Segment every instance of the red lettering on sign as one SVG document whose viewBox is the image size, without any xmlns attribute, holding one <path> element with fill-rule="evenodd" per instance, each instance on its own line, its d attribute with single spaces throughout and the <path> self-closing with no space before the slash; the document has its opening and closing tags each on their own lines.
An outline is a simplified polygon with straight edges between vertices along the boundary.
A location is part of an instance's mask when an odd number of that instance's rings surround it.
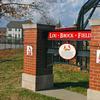
<svg viewBox="0 0 100 100">
<path fill-rule="evenodd" d="M 49 32 L 49 34 L 48 39 L 51 40 L 61 40 L 65 39 L 72 40 L 91 40 L 91 31 L 69 31 L 65 32 Z"/>
</svg>

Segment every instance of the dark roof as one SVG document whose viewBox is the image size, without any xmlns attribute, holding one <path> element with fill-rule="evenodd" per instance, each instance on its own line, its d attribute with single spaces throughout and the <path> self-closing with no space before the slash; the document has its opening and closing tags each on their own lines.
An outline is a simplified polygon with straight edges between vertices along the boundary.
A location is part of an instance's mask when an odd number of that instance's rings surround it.
<svg viewBox="0 0 100 100">
<path fill-rule="evenodd" d="M 7 24 L 7 28 L 22 28 L 22 24 L 26 24 L 33 23 L 29 20 L 25 20 L 27 21 L 12 21 Z"/>
<path fill-rule="evenodd" d="M 6 28 L 2 28 L 4 27 L 0 28 L 0 32 L 6 32 Z"/>
</svg>

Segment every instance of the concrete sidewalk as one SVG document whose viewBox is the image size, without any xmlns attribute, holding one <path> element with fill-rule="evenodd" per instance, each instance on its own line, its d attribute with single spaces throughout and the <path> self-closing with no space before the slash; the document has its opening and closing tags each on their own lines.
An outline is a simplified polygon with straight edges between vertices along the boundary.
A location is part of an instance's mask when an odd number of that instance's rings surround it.
<svg viewBox="0 0 100 100">
<path fill-rule="evenodd" d="M 63 89 L 55 89 L 53 90 L 48 90 L 40 91 L 36 92 L 47 96 L 56 97 L 57 99 L 64 100 L 87 100 L 87 97 L 83 95 L 73 92 L 68 91 Z"/>
</svg>

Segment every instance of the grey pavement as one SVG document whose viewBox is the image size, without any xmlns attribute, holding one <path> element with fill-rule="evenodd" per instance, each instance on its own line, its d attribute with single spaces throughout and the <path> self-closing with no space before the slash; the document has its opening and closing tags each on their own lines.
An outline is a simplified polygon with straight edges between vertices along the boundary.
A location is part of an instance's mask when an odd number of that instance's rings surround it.
<svg viewBox="0 0 100 100">
<path fill-rule="evenodd" d="M 57 99 L 64 100 L 87 100 L 87 97 L 83 95 L 78 93 L 72 92 L 62 89 L 55 89 L 53 90 L 46 90 L 36 92 L 47 96 L 56 97 Z"/>
</svg>

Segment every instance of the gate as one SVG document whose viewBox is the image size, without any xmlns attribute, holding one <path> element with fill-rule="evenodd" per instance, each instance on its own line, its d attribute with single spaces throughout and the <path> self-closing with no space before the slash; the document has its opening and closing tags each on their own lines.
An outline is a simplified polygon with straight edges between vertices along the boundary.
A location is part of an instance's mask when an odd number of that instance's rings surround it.
<svg viewBox="0 0 100 100">
<path fill-rule="evenodd" d="M 52 88 L 53 86 L 53 64 L 56 63 L 60 63 L 73 64 L 75 65 L 77 61 L 77 57 L 79 56 L 79 52 L 82 52 L 83 54 L 83 51 L 78 51 L 76 55 L 78 55 L 75 57 L 73 59 L 69 60 L 62 59 L 59 55 L 58 50 L 61 45 L 65 43 L 69 43 L 73 45 L 77 48 L 77 42 L 78 40 L 83 41 L 90 40 L 91 36 L 91 32 L 89 31 L 74 31 L 60 32 L 56 32 L 54 26 L 45 25 L 37 24 L 25 24 L 24 26 L 23 24 L 24 32 L 24 66 L 22 76 L 22 87 L 28 89 L 35 91 L 45 89 Z M 78 62 L 79 64 L 81 63 L 79 62 Z M 82 54 L 81 56 L 83 57 Z M 85 46 L 84 47 L 85 49 Z M 85 63 L 85 60 L 84 61 Z M 30 85 L 27 85 L 28 84 Z"/>
<path fill-rule="evenodd" d="M 80 69 L 85 69 L 89 68 L 89 64 L 90 56 L 89 58 L 90 54 L 89 45 L 89 41 L 84 41 L 83 49 L 80 51 L 78 49 L 77 44 L 76 46 L 77 42 L 75 41 L 66 41 L 68 40 L 62 41 L 63 40 L 55 41 L 51 40 L 51 42 L 49 39 L 48 44 L 49 44 L 48 47 L 48 54 L 51 54 L 52 56 L 52 61 L 55 65 L 57 63 L 70 64 L 74 65 L 79 66 L 82 68 Z M 73 45 L 77 50 L 76 58 L 71 60 L 66 60 L 61 58 L 59 55 L 58 50 L 59 52 L 59 47 L 63 44 L 65 43 L 69 43 Z"/>
<path fill-rule="evenodd" d="M 68 31 L 63 32 L 65 31 L 57 32 L 59 31 L 51 32 L 50 31 L 49 36 L 48 39 L 49 37 L 48 44 L 48 54 L 52 54 L 52 62 L 55 63 L 59 63 L 70 64 L 78 66 L 80 66 L 81 70 L 85 70 L 89 68 L 90 55 L 90 51 L 89 42 L 91 36 L 90 31 L 91 30 L 87 30 L 83 32 L 85 37 L 83 37 L 79 36 L 82 38 L 78 39 L 77 37 L 74 37 L 75 36 L 78 34 L 74 33 L 74 31 L 70 31 L 66 30 Z M 59 55 L 58 50 L 59 52 L 59 47 L 63 44 L 65 43 L 68 43 L 73 45 L 76 49 L 77 53 L 76 52 L 76 57 L 74 59 L 68 60 L 62 59 Z M 61 35 L 64 36 L 65 34 L 65 37 L 64 38 L 60 37 L 62 38 L 58 37 Z M 70 37 L 67 37 L 68 34 L 71 34 L 69 35 Z M 82 43 L 81 45 L 78 43 Z M 86 32 L 87 34 L 84 33 Z M 78 32 L 77 30 L 76 32 Z M 82 32 L 81 30 L 80 32 Z M 71 37 L 72 35 L 73 37 Z"/>
</svg>

